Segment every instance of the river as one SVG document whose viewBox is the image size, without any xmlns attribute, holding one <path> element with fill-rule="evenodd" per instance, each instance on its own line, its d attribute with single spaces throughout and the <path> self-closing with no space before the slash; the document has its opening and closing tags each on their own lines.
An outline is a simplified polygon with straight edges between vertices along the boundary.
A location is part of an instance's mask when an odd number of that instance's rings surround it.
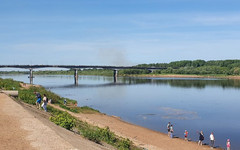
<svg viewBox="0 0 240 150">
<path fill-rule="evenodd" d="M 202 130 L 205 136 L 204 143 L 209 143 L 209 136 L 212 131 L 216 140 L 215 145 L 225 148 L 226 140 L 229 138 L 231 142 L 232 150 L 240 150 L 240 143 L 238 143 L 240 138 L 240 99 L 240 80 L 216 79 L 170 78 L 141 78 L 119 77 L 117 83 L 114 83 L 112 77 L 98 76 L 79 76 L 79 85 L 75 87 L 73 76 L 65 75 L 36 75 L 34 79 L 34 84 L 38 84 L 63 97 L 77 100 L 79 106 L 89 106 L 109 115 L 119 116 L 122 120 L 154 130 L 166 133 L 166 127 L 168 122 L 172 122 L 176 137 L 183 138 L 184 130 L 188 130 L 190 139 L 194 141 L 198 141 L 198 131 Z M 1 78 L 8 78 L 29 83 L 28 75 L 0 75 Z"/>
</svg>

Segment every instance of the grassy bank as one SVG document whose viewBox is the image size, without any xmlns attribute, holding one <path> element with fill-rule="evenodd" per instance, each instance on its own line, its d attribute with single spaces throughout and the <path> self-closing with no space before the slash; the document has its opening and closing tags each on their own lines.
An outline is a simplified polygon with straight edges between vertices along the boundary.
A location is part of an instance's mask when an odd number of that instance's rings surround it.
<svg viewBox="0 0 240 150">
<path fill-rule="evenodd" d="M 75 132 L 90 140 L 100 144 L 104 142 L 109 144 L 121 150 L 126 150 L 131 149 L 136 150 L 140 150 L 140 148 L 135 147 L 132 142 L 128 139 L 123 138 L 116 135 L 107 128 L 100 128 L 96 126 L 91 125 L 87 123 L 77 119 L 69 114 L 69 113 L 62 111 L 61 111 L 50 106 L 46 106 L 48 107 L 48 111 L 51 115 L 50 120 L 56 124 L 62 127 Z M 18 100 L 24 101 L 26 103 L 30 104 L 35 105 L 36 97 L 34 93 L 36 91 L 40 93 L 41 95 L 46 94 L 48 98 L 52 100 L 52 103 L 72 112 L 77 113 L 99 113 L 99 111 L 98 111 L 86 106 L 82 107 L 77 107 L 76 105 L 77 101 L 61 97 L 51 92 L 40 86 L 29 86 L 24 88 L 22 87 L 23 83 L 21 82 L 15 81 L 11 79 L 1 79 L 0 77 L 0 89 L 7 90 L 18 90 L 19 92 Z M 67 101 L 67 105 L 64 105 L 64 99 L 68 100 Z"/>
</svg>

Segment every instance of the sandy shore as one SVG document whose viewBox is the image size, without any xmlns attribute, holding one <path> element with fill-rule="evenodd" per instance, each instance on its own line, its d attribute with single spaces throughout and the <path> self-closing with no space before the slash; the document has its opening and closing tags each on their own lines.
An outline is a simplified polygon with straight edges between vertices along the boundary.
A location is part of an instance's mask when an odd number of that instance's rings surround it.
<svg viewBox="0 0 240 150">
<path fill-rule="evenodd" d="M 61 150 L 107 150 L 112 148 L 105 147 L 92 142 L 85 139 L 80 136 L 60 127 L 49 121 L 49 114 L 41 110 L 39 110 L 32 106 L 25 106 L 21 105 L 12 99 L 8 96 L 0 92 L 0 134 L 1 132 L 0 141 L 0 150 Z"/>
<path fill-rule="evenodd" d="M 129 139 L 134 142 L 134 144 L 140 147 L 150 150 L 207 150 L 211 148 L 208 146 L 198 146 L 196 142 L 188 142 L 178 138 L 171 139 L 165 134 L 158 132 L 145 128 L 125 122 L 118 118 L 119 117 L 110 116 L 98 113 L 94 114 L 89 114 L 73 113 L 68 111 L 71 115 L 83 121 L 85 121 L 89 123 L 90 124 L 95 125 L 101 127 L 109 127 L 111 131 L 116 132 L 114 133 L 118 135 Z M 55 105 L 50 105 L 60 110 L 67 111 Z"/>
</svg>

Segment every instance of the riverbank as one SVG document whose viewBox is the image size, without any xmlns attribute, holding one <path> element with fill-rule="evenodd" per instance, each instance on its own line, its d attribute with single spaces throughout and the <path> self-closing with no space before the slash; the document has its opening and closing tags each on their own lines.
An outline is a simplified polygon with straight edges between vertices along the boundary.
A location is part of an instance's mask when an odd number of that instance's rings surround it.
<svg viewBox="0 0 240 150">
<path fill-rule="evenodd" d="M 148 129 L 137 125 L 131 124 L 122 120 L 118 117 L 114 116 L 109 116 L 104 114 L 98 113 L 91 114 L 75 113 L 68 111 L 67 110 L 68 113 L 77 118 L 88 123 L 102 128 L 109 127 L 112 132 L 119 136 L 130 139 L 135 145 L 144 149 L 153 150 L 205 150 L 210 149 L 210 147 L 206 145 L 202 146 L 198 146 L 196 142 L 189 142 L 182 140 L 184 139 L 176 138 L 172 138 L 174 139 L 169 138 L 166 134 Z M 50 104 L 53 107 L 63 111 L 67 111 L 66 110 L 56 105 Z M 218 148 L 216 148 L 216 150 L 221 150 Z"/>
<path fill-rule="evenodd" d="M 49 121 L 49 114 L 44 112 L 41 110 L 37 109 L 33 106 L 25 104 L 18 103 L 8 96 L 0 92 L 0 134 L 1 132 L 0 141 L 0 150 L 14 150 L 16 149 L 21 150 L 25 149 L 32 150 L 51 150 L 66 149 L 71 150 L 69 149 L 80 150 L 108 150 L 114 148 L 105 147 L 85 139 L 80 136 L 62 128 Z"/>
</svg>

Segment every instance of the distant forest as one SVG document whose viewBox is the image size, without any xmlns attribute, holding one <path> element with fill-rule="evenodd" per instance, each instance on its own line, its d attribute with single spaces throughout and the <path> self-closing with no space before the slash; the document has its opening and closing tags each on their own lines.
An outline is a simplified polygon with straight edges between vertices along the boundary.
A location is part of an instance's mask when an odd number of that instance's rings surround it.
<svg viewBox="0 0 240 150">
<path fill-rule="evenodd" d="M 176 61 L 168 63 L 161 63 L 143 64 L 136 65 L 139 67 L 165 67 L 168 69 L 161 70 L 157 70 L 153 72 L 155 74 L 185 74 L 204 75 L 240 75 L 240 60 L 213 60 L 209 61 L 199 60 L 192 60 L 194 61 L 188 60 L 184 60 L 180 61 Z M 147 74 L 151 73 L 147 70 L 123 70 L 124 75 L 125 74 Z"/>
<path fill-rule="evenodd" d="M 162 63 L 140 64 L 136 66 L 138 67 L 163 67 L 168 69 L 150 71 L 150 70 L 128 69 L 123 70 L 119 70 L 118 74 L 121 76 L 127 75 L 156 74 L 183 74 L 188 75 L 186 74 L 193 75 L 240 75 L 240 60 L 213 60 L 209 61 L 199 60 L 184 60 L 180 61 L 176 61 L 168 63 Z M 80 75 L 95 75 L 112 76 L 113 72 L 112 70 L 102 69 L 85 69 L 77 72 Z M 60 71 L 54 71 L 48 70 L 46 71 L 35 71 L 34 73 L 35 75 L 39 74 L 55 74 L 70 75 L 74 74 L 74 70 Z M 28 74 L 30 73 L 27 71 L 22 72 L 16 71 L 7 72 L 5 71 L 0 71 L 0 74 L 17 74 L 21 73 Z"/>
</svg>

